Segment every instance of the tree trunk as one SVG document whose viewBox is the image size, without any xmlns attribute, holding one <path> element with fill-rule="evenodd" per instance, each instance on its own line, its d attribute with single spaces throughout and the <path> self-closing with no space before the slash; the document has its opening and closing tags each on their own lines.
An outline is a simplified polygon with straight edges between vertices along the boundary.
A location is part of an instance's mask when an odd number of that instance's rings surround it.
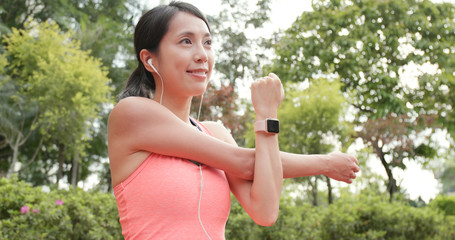
<svg viewBox="0 0 455 240">
<path fill-rule="evenodd" d="M 313 201 L 313 206 L 318 206 L 318 183 L 317 185 L 318 178 L 316 177 L 314 177 L 314 185 L 312 185 L 312 189 Z M 310 181 L 311 183 L 311 180 Z"/>
<path fill-rule="evenodd" d="M 107 179 L 108 187 L 107 192 L 113 192 L 113 187 L 111 182 L 112 182 L 110 169 L 109 168 L 108 173 L 106 177 L 108 180 Z"/>
<path fill-rule="evenodd" d="M 396 184 L 396 180 L 394 179 L 393 174 L 390 168 L 390 166 L 385 159 L 385 155 L 381 148 L 380 148 L 377 146 L 375 146 L 377 154 L 381 161 L 384 167 L 388 177 L 388 181 L 387 190 L 389 193 L 390 199 L 389 197 L 389 202 L 392 202 L 394 193 L 398 190 L 398 188 Z"/>
<path fill-rule="evenodd" d="M 63 175 L 63 166 L 65 155 L 64 157 L 65 146 L 62 144 L 58 144 L 58 165 L 57 178 L 56 183 L 57 187 L 59 187 L 59 183 Z"/>
<path fill-rule="evenodd" d="M 18 160 L 19 149 L 20 143 L 20 138 L 19 135 L 14 144 L 14 146 L 12 146 L 13 153 L 12 160 L 11 164 L 8 170 L 7 176 L 9 179 L 12 175 L 15 169 L 14 169 Z"/>
<path fill-rule="evenodd" d="M 71 183 L 73 189 L 76 189 L 78 180 L 79 168 L 79 153 L 76 153 L 74 156 L 72 163 Z"/>
<path fill-rule="evenodd" d="M 327 185 L 328 191 L 328 203 L 331 204 L 333 203 L 333 199 L 332 190 L 331 182 L 329 177 L 325 176 L 326 178 Z"/>
</svg>

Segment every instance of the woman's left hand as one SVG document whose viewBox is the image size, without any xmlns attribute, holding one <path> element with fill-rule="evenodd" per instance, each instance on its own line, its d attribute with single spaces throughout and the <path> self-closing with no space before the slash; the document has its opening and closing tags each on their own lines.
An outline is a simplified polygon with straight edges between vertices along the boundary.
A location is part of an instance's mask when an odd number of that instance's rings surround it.
<svg viewBox="0 0 455 240">
<path fill-rule="evenodd" d="M 251 91 L 252 101 L 257 117 L 262 118 L 276 118 L 276 112 L 284 97 L 284 92 L 282 84 L 280 80 L 277 75 L 271 73 L 267 76 L 259 79 L 252 83 L 251 87 Z"/>
</svg>

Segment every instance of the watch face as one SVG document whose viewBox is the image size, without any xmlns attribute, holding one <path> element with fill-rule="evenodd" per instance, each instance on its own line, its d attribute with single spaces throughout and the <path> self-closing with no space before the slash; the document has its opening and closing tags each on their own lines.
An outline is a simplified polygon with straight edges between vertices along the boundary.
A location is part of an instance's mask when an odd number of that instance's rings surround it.
<svg viewBox="0 0 455 240">
<path fill-rule="evenodd" d="M 269 119 L 268 118 L 266 122 L 267 124 L 267 132 L 272 133 L 279 133 L 279 121 L 277 120 Z"/>
</svg>

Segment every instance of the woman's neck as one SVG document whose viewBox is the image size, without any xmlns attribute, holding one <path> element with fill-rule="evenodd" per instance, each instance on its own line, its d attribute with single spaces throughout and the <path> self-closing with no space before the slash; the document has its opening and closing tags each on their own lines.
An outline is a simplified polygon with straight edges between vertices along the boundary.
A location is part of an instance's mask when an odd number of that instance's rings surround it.
<svg viewBox="0 0 455 240">
<path fill-rule="evenodd" d="M 182 98 L 177 98 L 173 97 L 175 98 L 163 98 L 162 103 L 162 105 L 169 109 L 172 112 L 179 118 L 183 121 L 189 124 L 191 124 L 189 120 L 191 105 L 192 97 Z M 157 99 L 153 99 L 158 102 L 161 100 Z"/>
</svg>

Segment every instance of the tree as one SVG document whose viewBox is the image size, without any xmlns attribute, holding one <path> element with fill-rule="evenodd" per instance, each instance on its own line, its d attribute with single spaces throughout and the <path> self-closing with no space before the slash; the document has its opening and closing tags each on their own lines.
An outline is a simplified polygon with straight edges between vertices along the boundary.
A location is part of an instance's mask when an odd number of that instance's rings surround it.
<svg viewBox="0 0 455 240">
<path fill-rule="evenodd" d="M 5 0 L 0 3 L 0 32 L 4 34 L 11 32 L 11 28 L 23 29 L 27 19 L 31 18 L 38 22 L 44 22 L 49 21 L 57 23 L 63 31 L 73 30 L 73 39 L 79 40 L 81 49 L 91 51 L 90 55 L 101 59 L 103 66 L 108 67 L 108 76 L 111 80 L 110 84 L 114 92 L 111 96 L 116 96 L 123 86 L 132 69 L 134 69 L 133 63 L 135 59 L 133 52 L 132 36 L 134 28 L 134 21 L 140 14 L 142 10 L 141 4 L 133 0 L 83 1 L 72 0 L 66 1 L 40 0 L 36 1 L 16 0 Z M 93 147 L 89 149 L 97 149 L 86 156 L 81 156 L 82 170 L 87 169 L 101 159 L 107 157 L 107 140 L 102 132 L 96 131 L 89 145 Z M 42 181 L 47 174 L 45 171 L 40 173 L 29 171 L 33 169 L 40 170 L 48 168 L 42 165 L 36 165 L 44 162 L 32 162 L 28 169 L 22 170 L 22 177 L 37 183 Z M 29 139 L 27 144 L 22 146 L 22 154 L 29 154 L 28 158 L 32 158 L 35 151 L 39 145 L 40 139 Z M 0 154 L 0 158 L 11 157 L 12 153 L 6 148 L 0 149 L 5 157 Z M 45 148 L 48 152 L 44 154 L 51 158 L 54 153 L 51 148 Z M 107 119 L 108 111 L 102 111 L 102 118 Z"/>
<path fill-rule="evenodd" d="M 444 127 L 454 138 L 454 113 L 452 109 L 455 100 L 452 93 L 455 88 L 455 54 L 452 53 L 455 40 L 454 5 L 447 3 L 436 4 L 429 1 L 418 1 L 410 0 L 388 1 L 358 0 L 353 1 L 335 0 L 313 2 L 313 12 L 304 12 L 290 28 L 275 40 L 275 48 L 278 58 L 274 63 L 272 68 L 287 80 L 295 82 L 310 80 L 315 76 L 333 73 L 341 79 L 343 91 L 350 96 L 350 104 L 356 108 L 356 122 L 365 129 L 375 121 L 379 121 L 374 125 L 381 125 L 380 121 L 399 119 L 408 119 L 400 127 L 406 131 L 399 136 L 419 136 L 419 129 Z M 395 181 L 391 170 L 397 163 L 404 168 L 403 158 L 399 158 L 394 154 L 400 151 L 409 151 L 405 158 L 412 160 L 418 148 L 429 148 L 431 144 L 427 142 L 422 145 L 415 144 L 411 141 L 404 141 L 408 146 L 390 151 L 384 150 L 395 148 L 395 144 L 384 146 L 383 151 L 376 151 L 379 159 L 384 154 L 383 163 L 389 175 L 389 186 L 395 185 Z M 419 84 L 409 85 L 408 70 L 413 67 L 421 70 L 417 77 Z M 364 137 L 364 141 L 373 148 L 375 144 L 372 138 Z M 377 136 L 375 140 L 387 144 L 391 142 Z M 436 70 L 425 70 L 424 66 L 429 66 Z M 416 129 L 411 129 L 415 124 L 420 126 Z M 393 129 L 389 129 L 387 133 L 392 134 Z M 391 199 L 395 188 L 391 190 Z"/>
<path fill-rule="evenodd" d="M 26 104 L 25 98 L 13 94 L 17 91 L 17 87 L 14 83 L 8 82 L 5 81 L 0 88 L 1 97 L 0 98 L 0 135 L 2 138 L 0 148 L 8 148 L 12 154 L 6 154 L 11 156 L 11 162 L 2 166 L 3 172 L 1 175 L 5 175 L 9 177 L 15 170 L 14 168 L 19 159 L 20 149 L 34 134 L 36 132 L 30 127 L 35 124 L 36 124 L 38 115 L 38 109 L 36 104 Z M 30 163 L 34 161 L 36 157 L 36 154 L 35 154 L 27 161 Z M 41 139 L 35 152 L 37 153 L 42 143 Z"/>
<path fill-rule="evenodd" d="M 280 107 L 279 113 L 280 119 L 284 126 L 280 139 L 280 149 L 288 152 L 308 154 L 326 154 L 334 150 L 334 144 L 337 144 L 330 138 L 335 138 L 335 141 L 344 141 L 343 137 L 348 129 L 346 123 L 341 120 L 345 102 L 344 98 L 340 91 L 340 85 L 338 81 L 334 80 L 319 79 L 312 82 L 308 89 L 303 91 L 295 90 L 299 88 L 294 84 L 290 84 L 286 93 L 287 97 Z M 318 205 L 318 181 L 323 178 L 326 182 L 328 191 L 328 204 L 333 202 L 331 182 L 329 178 L 325 176 L 315 176 L 306 179 L 310 186 L 314 206 Z M 295 179 L 300 183 L 304 179 Z"/>
<path fill-rule="evenodd" d="M 15 29 L 4 39 L 6 47 L 6 54 L 9 59 L 9 76 L 19 88 L 15 95 L 27 99 L 28 104 L 36 104 L 38 109 L 37 121 L 31 126 L 31 130 L 36 130 L 43 138 L 47 148 L 58 150 L 58 160 L 57 185 L 63 175 L 65 161 L 73 169 L 71 182 L 74 187 L 77 183 L 80 159 L 85 153 L 85 144 L 91 137 L 90 126 L 97 117 L 102 104 L 107 103 L 110 90 L 108 85 L 107 70 L 101 66 L 100 60 L 89 56 L 88 51 L 81 51 L 79 43 L 73 40 L 70 33 L 62 33 L 56 24 L 46 23 L 38 23 L 30 21 L 24 30 Z"/>
<path fill-rule="evenodd" d="M 427 158 L 431 158 L 436 154 L 432 148 L 425 145 L 420 145 L 416 147 L 416 140 L 419 137 L 413 134 L 417 134 L 423 130 L 422 126 L 432 126 L 431 122 L 435 120 L 436 117 L 420 116 L 416 119 L 403 115 L 398 116 L 393 113 L 386 117 L 374 119 L 370 119 L 365 122 L 362 129 L 358 131 L 358 136 L 371 145 L 373 149 L 373 151 L 379 158 L 386 171 L 389 181 L 387 184 L 387 189 L 392 199 L 393 194 L 399 190 L 391 169 L 395 167 L 405 169 L 404 159 L 409 158 L 415 159 L 420 156 Z M 420 123 L 424 121 L 426 123 Z"/>
</svg>

